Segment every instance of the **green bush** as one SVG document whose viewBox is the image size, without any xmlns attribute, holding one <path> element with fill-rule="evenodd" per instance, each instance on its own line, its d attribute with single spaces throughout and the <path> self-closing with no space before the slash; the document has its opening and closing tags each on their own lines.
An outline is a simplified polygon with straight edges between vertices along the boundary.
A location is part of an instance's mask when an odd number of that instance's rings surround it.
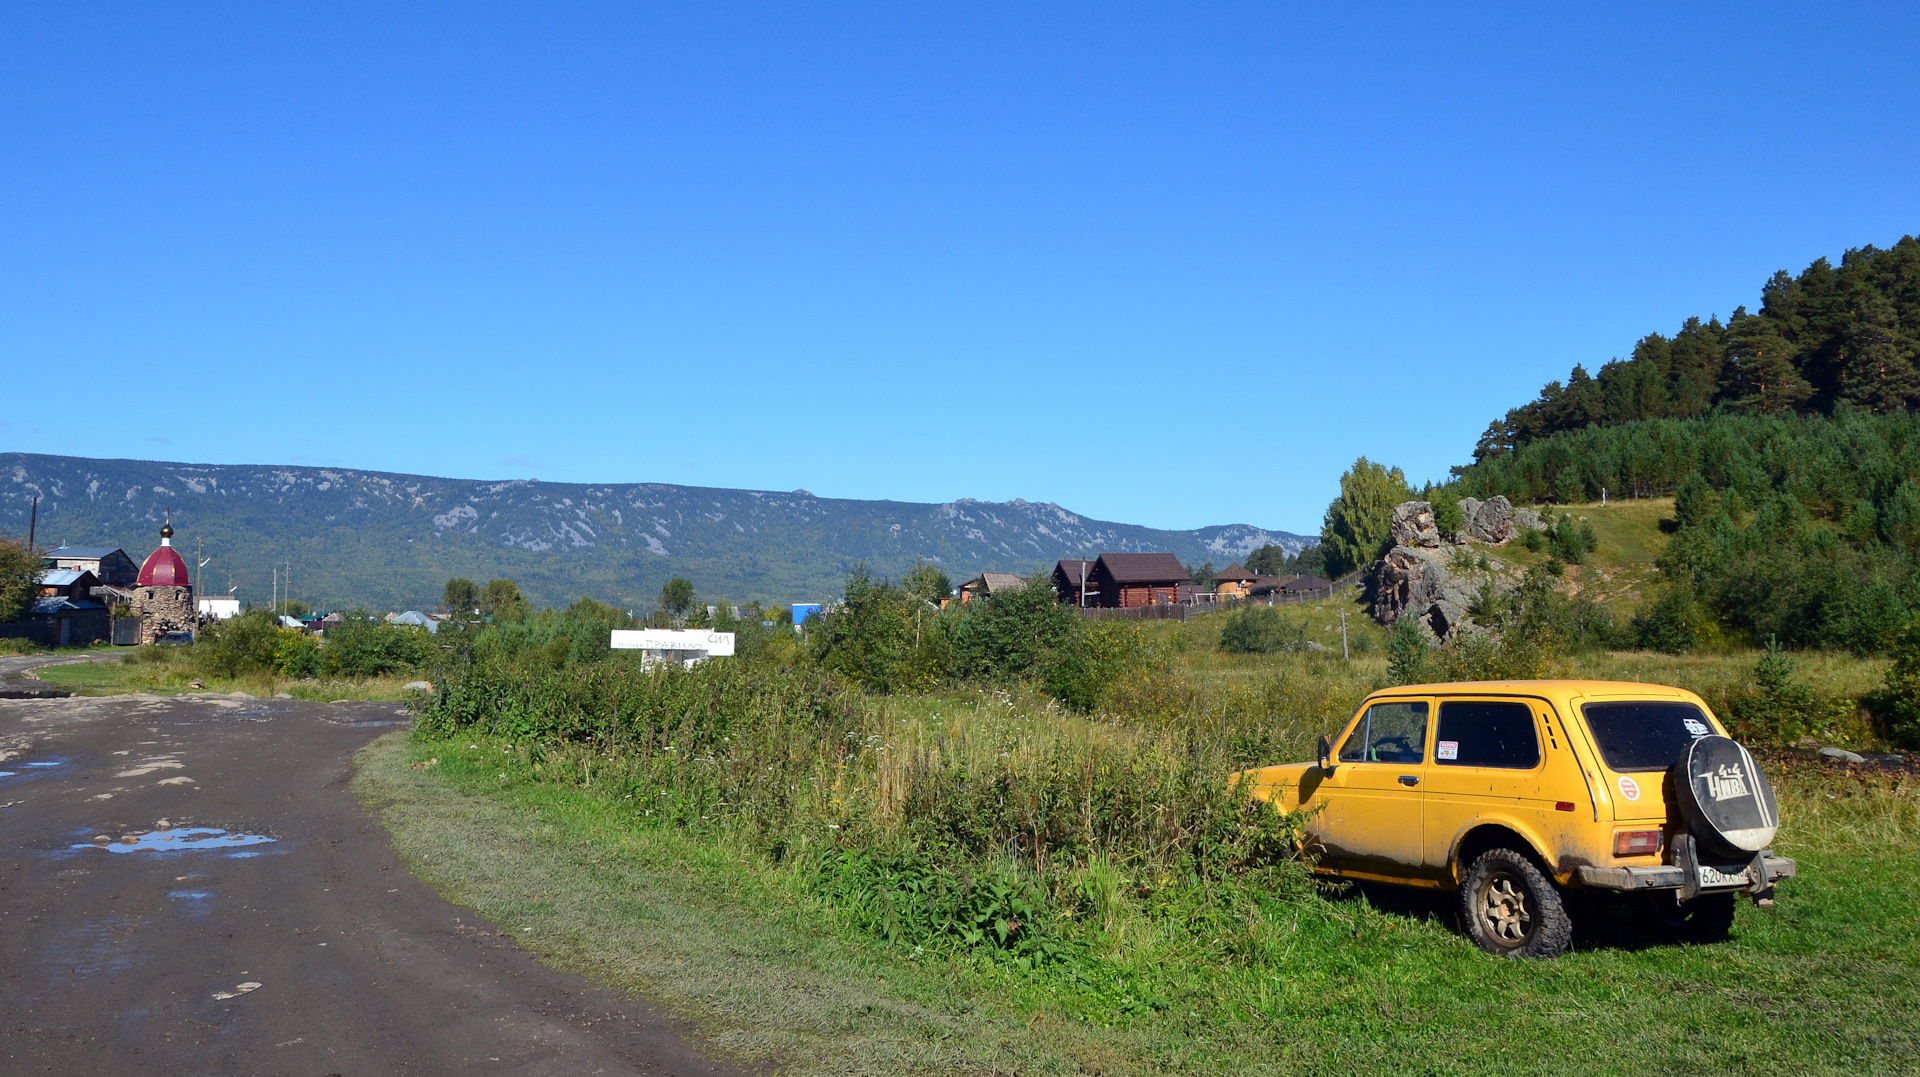
<svg viewBox="0 0 1920 1077">
<path fill-rule="evenodd" d="M 208 625 L 201 630 L 192 648 L 192 655 L 196 663 L 212 674 L 228 678 L 271 670 L 280 637 L 276 620 L 271 611 L 256 609 Z"/>
<path fill-rule="evenodd" d="M 1088 624 L 1076 610 L 1058 602 L 1050 585 L 1042 579 L 1027 586 L 998 594 L 984 602 L 970 603 L 950 621 L 951 669 L 956 677 L 1006 683 L 1045 676 L 1062 654 L 1081 644 Z"/>
<path fill-rule="evenodd" d="M 279 632 L 273 655 L 272 668 L 279 675 L 297 679 L 311 678 L 319 675 L 325 667 L 325 661 L 318 643 L 314 638 L 299 630 L 282 628 Z"/>
<path fill-rule="evenodd" d="M 383 623 L 365 611 L 357 610 L 342 614 L 342 622 L 327 630 L 325 652 L 328 671 L 343 676 L 377 676 L 414 670 L 427 663 L 433 655 L 431 638 L 425 629 L 417 626 Z"/>
<path fill-rule="evenodd" d="M 1226 613 L 1222 618 L 1219 648 L 1230 653 L 1247 654 L 1266 654 L 1303 648 L 1305 644 L 1305 631 L 1302 625 L 1288 618 L 1273 606 L 1246 605 Z"/>
<path fill-rule="evenodd" d="M 1684 654 L 1698 646 L 1704 633 L 1703 620 L 1691 590 L 1683 586 L 1666 587 L 1656 600 L 1637 611 L 1631 622 L 1631 631 L 1640 648 L 1671 654 Z"/>
<path fill-rule="evenodd" d="M 1886 714 L 1886 731 L 1889 739 L 1903 747 L 1920 749 L 1920 617 L 1906 624 L 1896 637 L 1892 652 L 1893 661 L 1885 676 L 1882 700 Z"/>
<path fill-rule="evenodd" d="M 817 663 L 850 682 L 877 693 L 924 690 L 939 682 L 947 671 L 947 647 L 940 607 L 917 593 L 889 582 L 875 582 L 864 567 L 858 567 L 847 578 L 843 602 L 827 610 L 819 625 L 810 632 L 809 640 Z"/>
</svg>

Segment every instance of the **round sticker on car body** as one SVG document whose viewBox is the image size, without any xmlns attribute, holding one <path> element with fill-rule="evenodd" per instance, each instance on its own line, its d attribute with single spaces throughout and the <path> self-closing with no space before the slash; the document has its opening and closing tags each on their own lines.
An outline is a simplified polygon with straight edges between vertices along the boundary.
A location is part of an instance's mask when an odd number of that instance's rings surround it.
<svg viewBox="0 0 1920 1077">
<path fill-rule="evenodd" d="M 1637 783 L 1632 777 L 1622 775 L 1618 780 L 1618 786 L 1622 795 L 1629 801 L 1638 801 L 1640 794 L 1640 789 Z"/>
</svg>

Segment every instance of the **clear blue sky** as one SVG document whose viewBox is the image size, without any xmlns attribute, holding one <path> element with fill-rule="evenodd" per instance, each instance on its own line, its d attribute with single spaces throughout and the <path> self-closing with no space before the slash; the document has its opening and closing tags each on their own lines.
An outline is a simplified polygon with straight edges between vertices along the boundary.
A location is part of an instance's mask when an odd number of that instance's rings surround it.
<svg viewBox="0 0 1920 1077">
<path fill-rule="evenodd" d="M 1046 499 L 1093 516 L 1173 528 L 1234 521 L 1313 532 L 1345 466 L 1361 453 L 1430 478 L 1465 460 L 1486 423 L 1580 361 L 1596 367 L 1646 333 L 1753 301 L 1767 274 L 1920 229 L 1920 6 L 1849 5 L 1389 7 L 1243 5 L 11 4 L 0 10 L 0 356 L 8 389 L 0 449 L 195 461 L 308 463 L 448 475 L 793 489 L 860 499 Z"/>
</svg>

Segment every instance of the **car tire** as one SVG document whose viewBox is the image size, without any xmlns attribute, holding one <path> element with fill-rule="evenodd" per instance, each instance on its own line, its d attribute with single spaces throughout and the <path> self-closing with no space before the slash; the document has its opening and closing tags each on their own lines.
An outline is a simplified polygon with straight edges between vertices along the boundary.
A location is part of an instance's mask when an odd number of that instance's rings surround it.
<svg viewBox="0 0 1920 1077">
<path fill-rule="evenodd" d="M 1647 917 L 1664 933 L 1674 939 L 1688 943 L 1707 944 L 1726 941 L 1735 918 L 1739 895 L 1735 893 L 1717 893 L 1700 896 L 1683 904 L 1675 902 L 1669 892 L 1656 892 L 1645 895 Z"/>
<path fill-rule="evenodd" d="M 1524 855 L 1509 848 L 1496 848 L 1479 855 L 1466 870 L 1459 893 L 1461 923 L 1467 936 L 1486 953 L 1507 957 L 1552 958 L 1566 952 L 1572 941 L 1572 921 L 1558 888 Z"/>
</svg>

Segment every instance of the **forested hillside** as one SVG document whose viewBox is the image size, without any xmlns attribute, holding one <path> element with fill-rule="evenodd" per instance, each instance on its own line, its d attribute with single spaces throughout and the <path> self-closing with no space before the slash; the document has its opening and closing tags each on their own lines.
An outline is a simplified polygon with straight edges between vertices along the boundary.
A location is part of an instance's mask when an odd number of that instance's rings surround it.
<svg viewBox="0 0 1920 1077">
<path fill-rule="evenodd" d="M 730 490 L 653 484 L 585 484 L 464 480 L 327 468 L 188 464 L 0 453 L 0 534 L 25 539 L 31 498 L 39 495 L 39 543 L 123 546 L 138 559 L 153 547 L 164 514 L 171 509 L 179 546 L 206 543 L 210 589 L 224 591 L 230 578 L 244 600 L 266 604 L 275 565 L 292 565 L 296 598 L 325 607 L 426 608 L 438 601 L 448 577 L 511 577 L 538 604 L 563 604 L 584 595 L 622 606 L 650 608 L 664 581 L 675 575 L 693 580 L 702 598 L 776 603 L 836 597 L 850 568 L 864 562 L 879 576 L 901 576 L 920 558 L 941 566 L 956 583 L 981 570 L 1026 571 L 1060 558 L 1114 551 L 1171 550 L 1185 562 L 1225 564 L 1271 543 L 1295 554 L 1312 539 L 1236 523 L 1181 532 L 1091 520 L 1051 503 L 962 501 L 934 504 L 820 498 L 808 493 Z"/>
<path fill-rule="evenodd" d="M 1885 250 L 1869 246 L 1847 251 L 1837 267 L 1821 257 L 1796 276 L 1780 270 L 1762 287 L 1757 312 L 1740 306 L 1727 321 L 1690 319 L 1671 337 L 1651 333 L 1637 343 L 1629 358 L 1607 362 L 1595 377 L 1577 365 L 1566 382 L 1550 382 L 1535 400 L 1512 410 L 1491 424 L 1474 451 L 1477 462 L 1494 459 L 1552 435 L 1596 426 L 1733 411 L 1766 415 L 1833 414 L 1846 408 L 1881 413 L 1906 411 L 1920 404 L 1920 241 L 1909 235 Z"/>
</svg>

